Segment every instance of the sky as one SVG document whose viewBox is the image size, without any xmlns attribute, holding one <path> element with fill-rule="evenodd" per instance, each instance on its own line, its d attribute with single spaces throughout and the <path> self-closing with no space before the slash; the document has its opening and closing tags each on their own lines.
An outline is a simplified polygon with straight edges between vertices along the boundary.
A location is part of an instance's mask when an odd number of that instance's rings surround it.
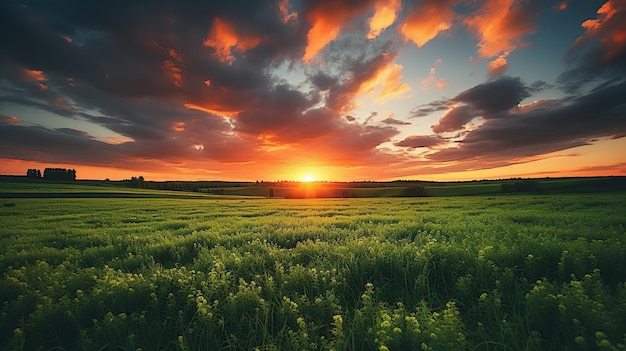
<svg viewBox="0 0 626 351">
<path fill-rule="evenodd" d="M 77 169 L 77 179 L 125 179 L 141 175 L 147 180 L 317 180 L 340 181 L 413 179 L 438 181 L 535 177 L 626 175 L 626 0 L 535 1 L 527 0 L 292 0 L 166 1 L 4 0 L 0 2 L 0 174 L 25 175 L 28 168 L 64 167 Z"/>
</svg>

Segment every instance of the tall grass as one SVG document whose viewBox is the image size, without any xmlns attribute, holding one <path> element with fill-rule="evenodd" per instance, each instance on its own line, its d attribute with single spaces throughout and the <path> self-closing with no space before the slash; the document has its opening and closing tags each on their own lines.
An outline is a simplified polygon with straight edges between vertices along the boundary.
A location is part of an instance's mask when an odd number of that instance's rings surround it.
<svg viewBox="0 0 626 351">
<path fill-rule="evenodd" d="M 22 349 L 227 350 L 459 350 L 624 349 L 626 324 L 626 270 L 624 194 L 397 199 L 255 200 L 130 199 L 11 199 L 17 206 L 0 208 L 1 272 L 0 349 Z"/>
</svg>

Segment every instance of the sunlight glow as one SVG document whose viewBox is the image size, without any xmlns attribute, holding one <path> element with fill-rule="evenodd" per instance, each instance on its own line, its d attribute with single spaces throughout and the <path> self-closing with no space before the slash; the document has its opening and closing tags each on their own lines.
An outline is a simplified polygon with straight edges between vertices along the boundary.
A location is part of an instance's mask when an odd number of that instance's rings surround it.
<svg viewBox="0 0 626 351">
<path fill-rule="evenodd" d="M 303 179 L 304 182 L 311 182 L 315 181 L 315 177 L 313 175 L 309 174 L 308 174 L 304 176 Z"/>
</svg>

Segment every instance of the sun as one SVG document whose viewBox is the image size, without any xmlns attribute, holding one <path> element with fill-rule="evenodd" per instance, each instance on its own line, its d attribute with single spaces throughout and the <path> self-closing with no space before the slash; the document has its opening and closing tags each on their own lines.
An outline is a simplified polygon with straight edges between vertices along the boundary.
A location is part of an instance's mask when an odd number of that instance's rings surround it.
<svg viewBox="0 0 626 351">
<path fill-rule="evenodd" d="M 311 182 L 315 181 L 315 177 L 313 175 L 309 174 L 308 174 L 303 177 L 303 182 Z"/>
</svg>

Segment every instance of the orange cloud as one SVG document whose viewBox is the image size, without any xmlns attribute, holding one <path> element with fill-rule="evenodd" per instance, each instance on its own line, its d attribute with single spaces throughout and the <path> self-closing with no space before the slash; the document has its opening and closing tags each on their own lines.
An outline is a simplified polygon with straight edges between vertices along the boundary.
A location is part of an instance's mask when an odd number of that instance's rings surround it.
<svg viewBox="0 0 626 351">
<path fill-rule="evenodd" d="M 215 18 L 213 25 L 210 31 L 207 38 L 204 42 L 204 46 L 212 47 L 216 50 L 214 54 L 220 62 L 228 62 L 234 60 L 234 56 L 232 54 L 232 50 L 242 53 L 255 47 L 261 42 L 260 38 L 251 35 L 247 35 L 237 32 L 234 26 L 226 22 L 219 18 Z"/>
<path fill-rule="evenodd" d="M 312 26 L 307 35 L 307 44 L 303 58 L 303 61 L 307 63 L 313 58 L 330 42 L 338 36 L 343 25 L 355 17 L 366 12 L 369 8 L 368 3 L 364 1 L 352 7 L 340 1 L 327 1 L 320 4 L 309 12 L 306 17 Z"/>
<path fill-rule="evenodd" d="M 18 118 L 13 116 L 1 115 L 0 116 L 0 120 L 8 124 L 20 124 L 23 122 Z"/>
<path fill-rule="evenodd" d="M 455 1 L 440 1 L 435 0 L 431 1 L 425 1 L 417 5 L 412 8 L 409 15 L 399 27 L 400 31 L 406 41 L 412 40 L 418 47 L 421 47 L 434 38 L 441 32 L 451 28 L 452 23 L 456 16 L 450 6 Z"/>
<path fill-rule="evenodd" d="M 47 81 L 47 78 L 43 72 L 39 70 L 23 69 L 22 74 L 25 79 L 31 81 L 36 81 L 40 82 L 43 81 Z"/>
<path fill-rule="evenodd" d="M 176 60 L 176 61 L 181 62 L 183 61 L 182 56 L 179 54 L 173 49 L 169 49 L 168 52 L 170 56 L 171 57 Z"/>
<path fill-rule="evenodd" d="M 281 0 L 278 4 L 279 10 L 283 17 L 283 22 L 286 23 L 290 21 L 292 19 L 297 19 L 297 13 L 295 12 L 289 12 L 289 8 L 290 8 L 289 4 L 289 0 Z"/>
<path fill-rule="evenodd" d="M 517 0 L 488 0 L 481 9 L 477 11 L 475 15 L 464 21 L 468 27 L 480 40 L 478 44 L 478 52 L 479 56 L 484 58 L 495 57 L 506 51 L 511 52 L 516 49 L 525 45 L 522 39 L 523 36 L 534 31 L 534 25 L 532 18 L 537 10 L 534 6 L 522 6 L 521 1 Z"/>
<path fill-rule="evenodd" d="M 237 110 L 231 109 L 226 109 L 222 106 L 202 106 L 195 104 L 188 103 L 183 106 L 188 109 L 192 109 L 201 111 L 209 113 L 215 115 L 219 116 L 234 117 L 241 111 Z"/>
<path fill-rule="evenodd" d="M 436 89 L 440 90 L 445 89 L 448 85 L 447 79 L 441 78 L 437 79 L 436 74 L 437 67 L 441 64 L 442 60 L 441 59 L 437 59 L 434 64 L 430 69 L 429 76 L 422 80 L 422 90 L 426 91 L 430 89 L 430 86 L 435 86 Z"/>
<path fill-rule="evenodd" d="M 384 55 L 385 59 L 387 62 L 377 67 L 371 78 L 362 82 L 355 95 L 366 94 L 373 93 L 380 86 L 380 90 L 377 95 L 376 102 L 382 102 L 392 98 L 398 97 L 406 92 L 410 89 L 410 85 L 402 82 L 402 77 L 401 73 L 403 66 L 399 64 L 394 64 L 389 55 Z"/>
<path fill-rule="evenodd" d="M 488 65 L 489 76 L 491 77 L 495 77 L 500 76 L 504 74 L 508 68 L 508 63 L 506 59 L 510 51 L 506 51 L 503 53 L 495 59 L 491 61 Z"/>
<path fill-rule="evenodd" d="M 592 37 L 599 38 L 604 47 L 604 61 L 610 61 L 626 50 L 626 28 L 623 24 L 626 11 L 626 3 L 623 1 L 609 0 L 597 10 L 597 18 L 584 21 L 581 25 L 586 31 L 582 36 L 577 39 L 575 45 L 579 44 L 587 39 Z"/>
<path fill-rule="evenodd" d="M 174 85 L 177 87 L 182 87 L 182 70 L 171 60 L 165 60 L 163 63 L 162 68 L 164 72 L 168 75 L 169 75 L 172 80 Z"/>
<path fill-rule="evenodd" d="M 599 8 L 597 12 L 598 18 L 594 19 L 590 19 L 583 22 L 581 26 L 587 30 L 587 34 L 589 34 L 600 31 L 604 24 L 611 19 L 614 15 L 618 13 L 616 6 L 620 6 L 617 4 L 613 4 L 611 0 L 609 0 Z"/>
<path fill-rule="evenodd" d="M 403 70 L 403 66 L 399 64 L 388 65 L 378 76 L 378 80 L 382 86 L 381 90 L 376 99 L 377 102 L 381 102 L 393 98 L 398 97 L 406 92 L 410 90 L 410 85 L 402 82 L 402 75 L 399 73 Z"/>
<path fill-rule="evenodd" d="M 394 23 L 397 18 L 398 12 L 401 6 L 401 0 L 386 0 L 386 1 L 375 2 L 374 12 L 373 16 L 369 20 L 370 31 L 366 37 L 369 39 L 373 39 L 379 36 L 382 31 L 387 28 Z"/>
<path fill-rule="evenodd" d="M 135 140 L 125 137 L 119 137 L 107 136 L 107 137 L 103 139 L 103 141 L 109 144 L 115 144 L 113 145 L 123 144 L 128 142 L 132 142 Z"/>
<path fill-rule="evenodd" d="M 171 130 L 175 131 L 176 132 L 181 132 L 185 131 L 185 126 L 186 126 L 185 122 L 181 121 L 177 121 L 172 125 Z"/>
</svg>

